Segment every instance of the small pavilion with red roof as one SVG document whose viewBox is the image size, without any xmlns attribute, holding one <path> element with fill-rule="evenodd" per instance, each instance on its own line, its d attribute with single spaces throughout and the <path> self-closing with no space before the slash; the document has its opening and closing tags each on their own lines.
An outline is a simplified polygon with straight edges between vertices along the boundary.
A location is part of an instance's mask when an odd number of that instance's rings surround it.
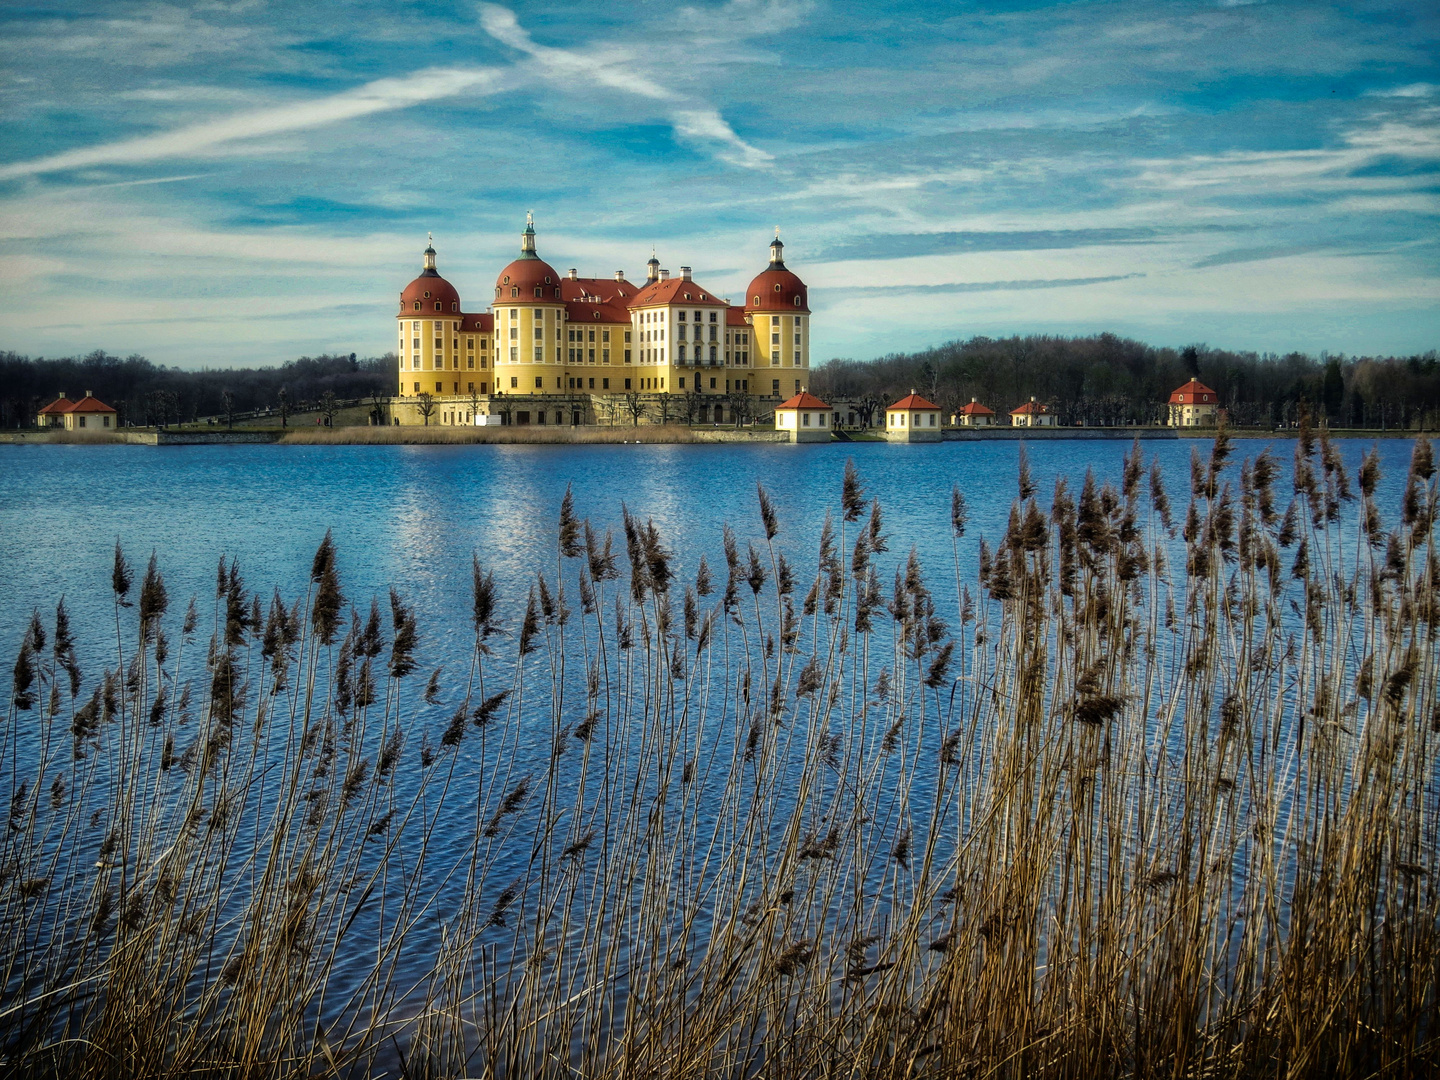
<svg viewBox="0 0 1440 1080">
<path fill-rule="evenodd" d="M 93 396 L 87 389 L 83 398 L 78 401 L 70 401 L 62 390 L 54 402 L 38 410 L 37 418 L 38 426 L 68 430 L 103 431 L 113 431 L 118 427 L 116 410 Z"/>
<path fill-rule="evenodd" d="M 1192 377 L 1188 382 L 1171 393 L 1169 400 L 1169 426 L 1181 427 L 1202 426 L 1214 426 L 1218 421 L 1219 401 L 1217 392 Z"/>
<path fill-rule="evenodd" d="M 831 430 L 828 419 L 832 408 L 816 396 L 803 390 L 776 407 L 775 414 L 775 429 L 789 432 L 791 443 L 810 442 L 828 442 L 831 438 Z"/>
<path fill-rule="evenodd" d="M 1038 402 L 1036 398 L 1032 396 L 1030 401 L 1011 411 L 1010 415 L 1012 427 L 1024 427 L 1055 426 L 1056 418 L 1047 405 Z"/>
<path fill-rule="evenodd" d="M 954 419 L 956 424 L 963 426 L 993 426 L 995 422 L 995 412 L 982 404 L 978 403 L 978 399 L 972 397 L 971 402 L 961 408 L 956 414 Z"/>
<path fill-rule="evenodd" d="M 886 436 L 889 441 L 916 442 L 942 441 L 942 431 L 939 406 L 925 399 L 912 389 L 909 394 L 886 409 Z"/>
</svg>

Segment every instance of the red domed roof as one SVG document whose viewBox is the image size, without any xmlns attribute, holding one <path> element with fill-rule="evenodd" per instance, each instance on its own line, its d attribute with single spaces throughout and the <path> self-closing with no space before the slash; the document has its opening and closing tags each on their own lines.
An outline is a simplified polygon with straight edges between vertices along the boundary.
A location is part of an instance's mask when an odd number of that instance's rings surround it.
<svg viewBox="0 0 1440 1080">
<path fill-rule="evenodd" d="M 807 288 L 801 279 L 785 267 L 783 260 L 783 246 L 777 235 L 771 246 L 771 265 L 752 280 L 747 290 L 744 307 L 747 312 L 764 311 L 809 313 Z"/>
<path fill-rule="evenodd" d="M 401 292 L 401 314 L 442 311 L 447 314 L 460 311 L 458 291 L 446 279 L 436 276 L 419 276 Z M 421 305 L 418 309 L 414 306 L 417 302 Z M 437 303 L 442 304 L 440 308 L 434 307 Z"/>
<path fill-rule="evenodd" d="M 456 288 L 439 275 L 436 266 L 436 254 L 433 246 L 427 246 L 424 253 L 424 267 L 421 274 L 402 290 L 400 298 L 400 315 L 443 312 L 447 314 L 460 312 L 460 299 Z"/>
<path fill-rule="evenodd" d="M 521 256 L 509 264 L 497 275 L 495 296 L 497 300 L 533 301 L 538 299 L 557 301 L 561 299 L 561 275 L 536 254 L 533 222 L 527 213 L 527 226 L 522 236 Z"/>
<path fill-rule="evenodd" d="M 520 301 L 542 299 L 553 301 L 560 300 L 560 275 L 547 263 L 536 256 L 515 259 L 503 269 L 496 279 L 496 298 L 506 300 L 514 299 Z"/>
</svg>

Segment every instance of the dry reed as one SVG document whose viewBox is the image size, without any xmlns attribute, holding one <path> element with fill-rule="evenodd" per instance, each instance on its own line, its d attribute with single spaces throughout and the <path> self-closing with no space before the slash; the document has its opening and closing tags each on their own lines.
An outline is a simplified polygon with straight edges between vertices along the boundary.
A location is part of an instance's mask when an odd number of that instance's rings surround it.
<svg viewBox="0 0 1440 1080">
<path fill-rule="evenodd" d="M 948 521 L 956 552 L 953 591 L 933 592 L 913 551 L 901 551 L 852 466 L 815 552 L 783 552 L 784 516 L 761 489 L 755 541 L 725 531 L 722 560 L 685 581 L 655 527 L 626 511 L 622 549 L 563 504 L 554 568 L 505 590 L 475 563 L 472 648 L 426 676 L 423 633 L 404 597 L 352 606 L 341 593 L 340 560 L 327 535 L 302 597 L 251 592 L 237 565 L 220 560 L 208 628 L 194 603 L 177 619 L 154 559 L 140 581 L 116 547 L 112 665 L 82 674 L 68 614 L 31 622 L 18 653 L 3 751 L 10 811 L 0 855 L 0 1036 L 9 1073 L 87 1077 L 331 1075 L 482 1076 L 1425 1076 L 1436 1068 L 1437 904 L 1437 487 L 1429 442 L 1417 442 L 1401 507 L 1388 523 L 1374 500 L 1379 465 L 1373 452 L 1353 481 L 1327 438 L 1302 431 L 1289 493 L 1269 453 L 1235 467 L 1224 432 L 1195 464 L 1183 523 L 1136 444 L 1116 485 L 1087 476 L 1078 493 L 1062 481 L 1043 508 L 1025 465 L 1005 535 L 980 547 L 980 581 L 960 580 L 968 508 L 957 489 Z"/>
</svg>

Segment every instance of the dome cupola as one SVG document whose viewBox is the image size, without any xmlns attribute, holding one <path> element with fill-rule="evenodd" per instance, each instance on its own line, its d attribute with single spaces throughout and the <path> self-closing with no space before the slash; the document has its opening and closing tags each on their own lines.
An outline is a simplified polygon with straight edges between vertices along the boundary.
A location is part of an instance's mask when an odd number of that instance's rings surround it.
<svg viewBox="0 0 1440 1080">
<path fill-rule="evenodd" d="M 525 229 L 521 238 L 521 250 L 519 256 L 504 268 L 496 279 L 495 300 L 531 301 L 540 300 L 559 301 L 561 297 L 560 283 L 561 277 L 551 266 L 539 257 L 536 248 L 536 235 L 532 214 L 527 212 Z"/>
<path fill-rule="evenodd" d="M 746 312 L 786 312 L 792 314 L 809 314 L 807 288 L 800 278 L 786 268 L 783 259 L 783 246 L 777 226 L 775 237 L 770 246 L 770 265 L 752 280 L 747 290 L 744 305 Z"/>
<path fill-rule="evenodd" d="M 423 253 L 423 267 L 421 273 L 400 294 L 400 317 L 441 313 L 446 315 L 460 313 L 460 299 L 457 290 L 437 272 L 436 253 L 431 236 Z"/>
</svg>

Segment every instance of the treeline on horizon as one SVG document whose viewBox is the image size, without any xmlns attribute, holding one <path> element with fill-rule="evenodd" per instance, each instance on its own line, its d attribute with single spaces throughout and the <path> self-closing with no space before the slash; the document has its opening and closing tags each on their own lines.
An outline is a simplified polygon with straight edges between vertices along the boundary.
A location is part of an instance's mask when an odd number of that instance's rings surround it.
<svg viewBox="0 0 1440 1080">
<path fill-rule="evenodd" d="M 1426 428 L 1440 427 L 1440 363 L 1435 350 L 1407 357 L 1285 354 L 1238 352 L 1195 345 L 1180 349 L 1160 348 L 1107 333 L 1086 337 L 1031 336 L 996 339 L 977 337 L 914 353 L 896 353 L 868 361 L 835 358 L 813 369 L 809 389 L 821 397 L 866 404 L 873 423 L 879 410 L 914 388 L 951 413 L 974 397 L 1003 417 L 1032 397 L 1052 408 L 1060 423 L 1105 426 L 1164 422 L 1169 394 L 1193 375 L 1217 392 L 1232 424 L 1239 426 L 1274 426 L 1296 422 L 1301 408 L 1337 427 Z M 327 392 L 343 402 L 388 397 L 398 371 L 394 353 L 361 359 L 352 354 L 302 357 L 277 367 L 188 370 L 156 364 L 139 354 L 123 358 L 98 350 L 83 357 L 31 359 L 11 351 L 0 352 L 0 425 L 10 428 L 32 425 L 37 410 L 63 391 L 73 398 L 90 391 L 119 411 L 119 423 L 146 426 L 279 409 L 281 390 L 292 411 L 315 407 Z"/>
<path fill-rule="evenodd" d="M 302 357 L 276 367 L 234 368 L 190 370 L 159 365 L 138 354 L 123 358 L 98 350 L 83 357 L 31 359 L 11 351 L 0 352 L 0 425 L 8 429 L 33 425 L 37 410 L 55 399 L 63 390 L 73 401 L 88 391 L 118 410 L 118 424 L 144 426 L 188 422 L 201 417 L 239 415 L 278 408 L 282 388 L 289 407 L 297 412 L 316 407 L 328 391 L 343 402 L 390 395 L 398 369 L 395 354 L 359 359 L 355 354 Z"/>
<path fill-rule="evenodd" d="M 1160 348 L 1105 333 L 1087 337 L 1031 336 L 994 339 L 979 336 L 915 353 L 895 353 L 868 362 L 837 358 L 813 369 L 810 390 L 824 399 L 867 401 L 882 409 L 914 388 L 950 414 L 974 398 L 1003 417 L 1032 397 L 1051 408 L 1060 423 L 1099 426 L 1165 422 L 1169 394 L 1193 376 L 1216 391 L 1232 425 L 1269 427 L 1296 422 L 1301 407 L 1339 427 L 1408 428 L 1440 426 L 1440 363 L 1435 350 L 1408 357 L 1351 357 L 1329 354 L 1235 352 L 1196 345 L 1180 349 Z"/>
</svg>

